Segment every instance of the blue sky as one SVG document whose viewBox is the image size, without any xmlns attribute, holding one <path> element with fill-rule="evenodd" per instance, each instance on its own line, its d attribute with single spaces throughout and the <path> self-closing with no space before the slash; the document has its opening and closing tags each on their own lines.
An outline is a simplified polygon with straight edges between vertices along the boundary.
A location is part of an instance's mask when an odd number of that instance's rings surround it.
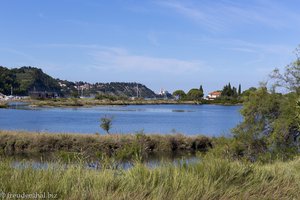
<svg viewBox="0 0 300 200">
<path fill-rule="evenodd" d="M 90 0 L 28 0 L 24 1 L 10 0 L 0 0 L 0 65 L 8 67 L 33 66 L 41 68 L 47 73 L 55 77 L 74 81 L 103 82 L 119 81 L 134 82 L 141 82 L 157 92 L 162 88 L 172 91 L 176 89 L 188 90 L 203 85 L 205 93 L 222 88 L 228 82 L 236 86 L 241 83 L 243 89 L 253 86 L 258 86 L 258 82 L 267 80 L 269 73 L 276 67 L 282 68 L 291 61 L 295 59 L 294 50 L 300 43 L 299 39 L 300 31 L 300 1 L 294 0 L 279 1 L 273 0 L 234 1 L 226 0 L 215 1 L 205 0 L 188 0 L 180 1 L 158 0 L 149 1 L 125 0 L 94 1 Z"/>
</svg>

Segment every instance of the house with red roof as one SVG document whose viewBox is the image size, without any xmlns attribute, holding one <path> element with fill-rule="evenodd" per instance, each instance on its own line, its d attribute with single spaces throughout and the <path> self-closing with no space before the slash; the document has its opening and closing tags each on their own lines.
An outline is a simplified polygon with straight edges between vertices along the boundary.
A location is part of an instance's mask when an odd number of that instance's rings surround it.
<svg viewBox="0 0 300 200">
<path fill-rule="evenodd" d="M 221 96 L 221 92 L 219 91 L 213 91 L 212 93 L 211 91 L 207 97 L 208 100 L 214 100 L 219 97 Z"/>
</svg>

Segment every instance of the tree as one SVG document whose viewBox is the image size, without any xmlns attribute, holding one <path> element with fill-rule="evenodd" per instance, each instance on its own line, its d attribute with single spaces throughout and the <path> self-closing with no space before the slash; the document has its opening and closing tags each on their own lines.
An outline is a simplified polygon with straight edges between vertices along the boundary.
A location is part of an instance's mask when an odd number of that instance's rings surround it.
<svg viewBox="0 0 300 200">
<path fill-rule="evenodd" d="M 233 97 L 237 97 L 238 95 L 237 90 L 234 86 L 232 89 L 232 95 Z"/>
<path fill-rule="evenodd" d="M 224 86 L 222 92 L 221 91 L 221 96 L 226 97 L 231 97 L 238 98 L 236 97 L 240 96 L 241 92 L 241 87 L 240 83 L 237 91 L 237 88 L 233 86 L 233 88 L 229 82 L 228 84 Z"/>
<path fill-rule="evenodd" d="M 249 97 L 249 96 L 251 92 L 254 92 L 258 89 L 254 87 L 250 87 L 250 88 L 242 92 L 242 96 L 245 97 Z"/>
<path fill-rule="evenodd" d="M 202 86 L 201 84 L 199 89 L 201 93 L 202 92 L 203 95 L 204 93 L 204 91 Z"/>
<path fill-rule="evenodd" d="M 186 97 L 186 93 L 182 90 L 177 90 L 173 92 L 173 96 L 177 97 L 180 101 L 181 100 Z"/>
<path fill-rule="evenodd" d="M 232 96 L 233 93 L 230 82 L 229 81 L 228 88 L 228 96 Z"/>
<path fill-rule="evenodd" d="M 223 88 L 221 95 L 224 96 L 228 97 L 233 96 L 233 91 L 231 87 L 231 86 L 230 82 L 229 84 L 225 85 Z"/>
<path fill-rule="evenodd" d="M 11 93 L 11 88 L 16 89 L 14 88 L 19 87 L 19 85 L 16 80 L 16 75 L 10 70 L 4 67 L 0 66 L 0 92 L 5 94 L 7 95 Z"/>
<path fill-rule="evenodd" d="M 298 129 L 300 129 L 300 100 L 298 97 L 296 108 L 296 115 L 298 116 L 296 116 L 298 124 Z"/>
<path fill-rule="evenodd" d="M 241 84 L 239 84 L 238 89 L 238 96 L 242 95 L 241 94 Z"/>
<path fill-rule="evenodd" d="M 270 75 L 272 83 L 273 83 L 271 93 L 267 88 L 268 84 L 258 89 L 251 88 L 243 92 L 244 104 L 241 113 L 244 119 L 233 131 L 235 139 L 241 143 L 244 149 L 243 154 L 252 160 L 256 160 L 261 155 L 266 153 L 277 158 L 287 159 L 300 150 L 300 144 L 299 140 L 300 134 L 300 125 L 299 121 L 300 113 L 300 105 L 299 101 L 300 93 L 300 63 L 298 58 L 297 61 L 292 64 L 287 66 L 282 74 L 277 69 Z M 275 87 L 285 87 L 289 93 L 284 94 L 276 93 Z"/>
<path fill-rule="evenodd" d="M 110 134 L 109 131 L 112 125 L 112 122 L 113 118 L 111 115 L 110 117 L 105 115 L 104 117 L 99 120 L 101 120 L 101 124 L 100 127 L 108 133 L 106 134 Z"/>
<path fill-rule="evenodd" d="M 252 92 L 244 103 L 241 113 L 244 119 L 237 127 L 233 129 L 233 133 L 236 139 L 241 142 L 245 150 L 244 154 L 253 161 L 261 154 L 265 153 L 276 154 L 280 153 L 280 155 L 289 156 L 289 154 L 281 154 L 284 152 L 288 152 L 296 148 L 298 144 L 296 142 L 300 133 L 297 119 L 296 106 L 297 95 L 294 93 L 284 95 L 276 93 L 270 93 L 265 86 L 264 88 L 260 88 L 256 91 Z"/>
<path fill-rule="evenodd" d="M 282 74 L 278 68 L 276 68 L 270 75 L 270 77 L 273 82 L 272 88 L 281 87 L 285 88 L 289 91 L 292 91 L 298 93 L 296 94 L 300 94 L 300 59 L 297 54 L 297 58 L 296 60 L 285 67 L 285 70 Z M 300 50 L 298 49 L 295 50 L 297 51 L 295 52 L 300 53 Z"/>
<path fill-rule="evenodd" d="M 190 90 L 187 94 L 187 98 L 191 100 L 200 100 L 202 99 L 204 95 L 199 89 L 194 88 Z"/>
</svg>

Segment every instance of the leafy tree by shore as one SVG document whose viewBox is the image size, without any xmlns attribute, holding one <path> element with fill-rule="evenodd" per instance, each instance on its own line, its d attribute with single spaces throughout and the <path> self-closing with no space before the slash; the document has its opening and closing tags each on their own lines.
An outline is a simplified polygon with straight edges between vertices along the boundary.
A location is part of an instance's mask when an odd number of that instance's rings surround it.
<svg viewBox="0 0 300 200">
<path fill-rule="evenodd" d="M 258 89 L 254 87 L 250 87 L 250 88 L 244 91 L 243 91 L 241 95 L 244 97 L 250 97 L 248 96 L 252 93 L 250 92 L 254 92 Z"/>
<path fill-rule="evenodd" d="M 204 95 L 203 92 L 202 92 L 198 89 L 194 88 L 190 90 L 189 91 L 186 96 L 187 99 L 190 100 L 196 100 L 198 101 L 202 99 Z"/>
<path fill-rule="evenodd" d="M 252 89 L 248 91 L 241 113 L 245 120 L 237 126 L 233 131 L 236 141 L 239 142 L 242 155 L 251 160 L 257 160 L 261 156 L 266 156 L 270 159 L 274 159 L 279 157 L 283 159 L 287 159 L 294 156 L 300 149 L 299 136 L 300 136 L 299 119 L 299 114 L 300 80 L 300 63 L 298 58 L 296 61 L 286 67 L 286 68 L 282 75 L 279 70 L 275 70 L 271 75 L 273 83 L 269 91 L 265 85 L 256 90 Z M 282 87 L 288 90 L 290 92 L 286 94 L 276 93 L 276 87 Z"/>
<path fill-rule="evenodd" d="M 180 100 L 184 99 L 186 97 L 186 93 L 182 90 L 177 90 L 175 91 L 174 91 L 172 95 L 176 97 Z"/>
</svg>

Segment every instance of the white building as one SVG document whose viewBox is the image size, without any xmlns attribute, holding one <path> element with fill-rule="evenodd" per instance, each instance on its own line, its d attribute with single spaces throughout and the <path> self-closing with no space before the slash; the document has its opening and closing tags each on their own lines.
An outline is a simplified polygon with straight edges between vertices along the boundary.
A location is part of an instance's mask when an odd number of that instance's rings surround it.
<svg viewBox="0 0 300 200">
<path fill-rule="evenodd" d="M 159 95 L 164 96 L 170 93 L 166 90 L 165 90 L 162 88 L 158 94 Z"/>
<path fill-rule="evenodd" d="M 210 100 L 214 100 L 219 97 L 221 96 L 221 92 L 219 91 L 216 91 L 209 93 L 210 94 L 206 97 Z"/>
</svg>

